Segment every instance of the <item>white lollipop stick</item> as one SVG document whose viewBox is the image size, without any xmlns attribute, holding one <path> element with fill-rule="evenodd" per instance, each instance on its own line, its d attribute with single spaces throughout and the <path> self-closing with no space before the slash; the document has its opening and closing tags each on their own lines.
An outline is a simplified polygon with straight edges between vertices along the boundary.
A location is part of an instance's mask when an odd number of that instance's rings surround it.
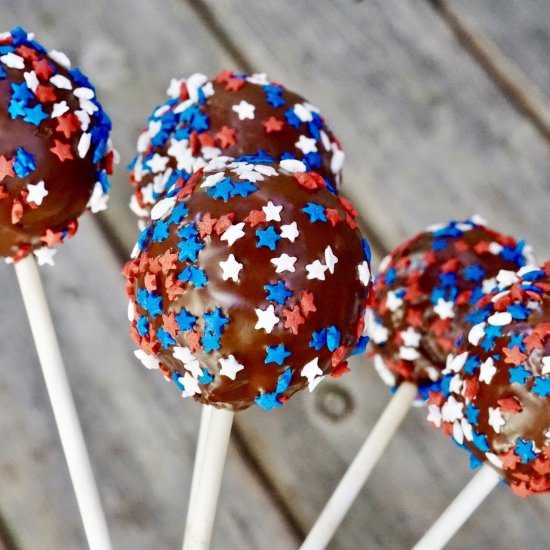
<svg viewBox="0 0 550 550">
<path fill-rule="evenodd" d="M 417 386 L 409 382 L 404 382 L 394 395 L 362 446 L 322 511 L 299 550 L 321 550 L 327 546 L 358 494 L 406 415 L 417 393 Z"/>
<path fill-rule="evenodd" d="M 205 404 L 202 408 L 200 425 L 194 464 L 190 494 L 188 506 L 188 510 L 195 508 L 195 503 L 198 481 L 200 474 L 200 468 L 204 460 L 204 451 L 208 429 L 213 407 Z"/>
<path fill-rule="evenodd" d="M 112 550 L 105 519 L 73 398 L 71 392 L 39 272 L 33 256 L 30 255 L 15 264 L 15 269 L 20 288 L 55 419 L 88 543 L 90 550 Z"/>
<path fill-rule="evenodd" d="M 481 469 L 465 487 L 413 548 L 413 550 L 438 550 L 442 549 L 490 493 L 501 479 L 493 468 L 484 464 Z"/>
<path fill-rule="evenodd" d="M 228 447 L 234 413 L 228 410 L 212 408 L 207 423 L 207 427 L 202 450 L 202 463 L 194 467 L 194 474 L 198 475 L 192 482 L 192 495 L 194 502 L 190 502 L 188 512 L 183 546 L 183 550 L 209 550 L 218 499 Z M 200 458 L 200 448 L 196 452 Z"/>
</svg>

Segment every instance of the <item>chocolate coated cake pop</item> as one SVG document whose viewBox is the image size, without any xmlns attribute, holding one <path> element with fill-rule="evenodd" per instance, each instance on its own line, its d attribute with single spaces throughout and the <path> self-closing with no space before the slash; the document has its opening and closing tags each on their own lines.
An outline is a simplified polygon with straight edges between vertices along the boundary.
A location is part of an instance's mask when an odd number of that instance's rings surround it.
<svg viewBox="0 0 550 550">
<path fill-rule="evenodd" d="M 317 171 L 330 187 L 339 184 L 344 155 L 339 143 L 315 108 L 300 96 L 258 74 L 250 75 L 223 70 L 211 81 L 201 74 L 194 74 L 186 80 L 173 80 L 168 90 L 169 99 L 154 110 L 137 144 L 138 154 L 131 164 L 131 182 L 135 189 L 130 205 L 133 211 L 141 218 L 147 218 L 154 203 L 165 193 L 170 194 L 181 180 L 185 181 L 212 158 L 223 155 L 247 161 L 249 156 L 263 162 L 298 159 L 304 162 L 309 170 Z"/>
<path fill-rule="evenodd" d="M 143 231 L 130 262 L 125 267 L 130 305 L 131 333 L 141 349 L 136 354 L 148 368 L 158 368 L 178 386 L 183 396 L 192 396 L 206 404 L 238 410 L 256 403 L 266 410 L 280 406 L 291 395 L 308 384 L 311 391 L 326 374 L 338 375 L 346 371 L 346 358 L 355 351 L 363 351 L 366 341 L 362 334 L 364 309 L 370 286 L 370 248 L 357 229 L 356 213 L 349 201 L 329 191 L 320 175 L 306 171 L 303 162 L 289 159 L 278 164 L 236 162 L 220 157 L 180 186 L 175 196 L 161 199 L 152 210 L 152 224 Z"/>
<path fill-rule="evenodd" d="M 29 34 L 19 27 L 10 32 L 0 34 L 0 255 L 18 260 L 35 250 L 39 263 L 52 263 L 53 247 L 74 234 L 78 227 L 77 217 L 88 207 L 95 213 L 105 208 L 109 186 L 107 175 L 111 173 L 113 154 L 109 140 L 111 122 L 97 100 L 94 88 L 86 77 L 76 68 L 71 69 L 69 60 L 63 53 L 55 51 L 48 52 Z"/>
<path fill-rule="evenodd" d="M 471 452 L 474 466 L 483 460 L 498 470 L 517 495 L 523 496 L 550 491 L 550 262 L 542 268 L 527 266 L 517 273 L 503 272 L 499 275 L 499 290 L 482 299 L 470 314 L 471 327 L 462 346 L 455 354 L 450 356 L 443 374 L 441 392 L 431 396 L 428 420 L 442 427 L 458 444 Z"/>
<path fill-rule="evenodd" d="M 376 278 L 367 313 L 367 333 L 370 337 L 376 367 L 385 381 L 393 387 L 405 380 L 418 384 L 421 397 L 426 398 L 430 390 L 436 389 L 449 352 L 453 351 L 463 335 L 466 316 L 475 303 L 496 285 L 495 275 L 502 269 L 515 271 L 526 264 L 530 254 L 530 248 L 512 238 L 501 234 L 473 219 L 429 228 L 398 247 L 381 263 L 379 274 Z"/>
</svg>

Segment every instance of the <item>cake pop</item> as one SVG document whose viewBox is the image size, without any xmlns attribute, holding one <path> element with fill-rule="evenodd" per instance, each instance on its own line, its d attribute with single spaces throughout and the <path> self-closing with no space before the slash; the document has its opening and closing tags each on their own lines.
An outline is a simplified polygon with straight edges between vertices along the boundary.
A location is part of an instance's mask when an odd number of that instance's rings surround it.
<svg viewBox="0 0 550 550">
<path fill-rule="evenodd" d="M 221 156 L 197 172 L 170 197 L 162 198 L 151 211 L 152 223 L 142 232 L 132 259 L 124 268 L 130 300 L 131 333 L 141 349 L 135 353 L 148 368 L 158 368 L 178 386 L 183 396 L 193 396 L 203 403 L 238 411 L 255 403 L 265 409 L 276 408 L 307 384 L 311 391 L 326 374 L 339 375 L 347 370 L 346 359 L 352 352 L 364 350 L 363 313 L 370 286 L 370 249 L 358 230 L 355 210 L 348 200 L 331 192 L 317 172 L 307 172 L 303 162 L 291 159 L 275 164 L 240 162 Z"/>
<path fill-rule="evenodd" d="M 75 233 L 78 225 L 77 218 L 88 207 L 94 213 L 106 208 L 108 185 L 107 177 L 111 172 L 114 153 L 109 142 L 111 122 L 96 98 L 95 90 L 87 78 L 76 68 L 71 69 L 69 60 L 66 55 L 58 51 L 49 52 L 35 40 L 33 35 L 18 27 L 9 32 L 0 34 L 0 255 L 18 260 L 34 251 L 39 263 L 52 263 L 53 248 Z"/>
<path fill-rule="evenodd" d="M 472 466 L 484 462 L 491 465 L 508 482 L 515 493 L 521 496 L 550 491 L 550 262 L 542 268 L 527 266 L 515 273 L 503 270 L 498 276 L 499 288 L 481 300 L 468 316 L 471 326 L 460 349 L 450 356 L 442 375 L 441 392 L 431 396 L 428 419 L 436 426 L 443 428 L 458 444 L 472 453 Z"/>
<path fill-rule="evenodd" d="M 470 310 L 481 297 L 495 287 L 497 274 L 501 269 L 515 271 L 525 265 L 531 257 L 531 248 L 523 243 L 487 227 L 480 219 L 469 220 L 431 227 L 402 244 L 383 260 L 370 297 L 366 325 L 371 342 L 375 365 L 387 385 L 396 386 L 406 380 L 417 384 L 422 398 L 428 398 L 429 391 L 436 390 L 448 354 L 460 343 Z"/>
<path fill-rule="evenodd" d="M 133 211 L 141 218 L 148 218 L 151 208 L 163 193 L 170 195 L 181 180 L 185 181 L 197 170 L 205 166 L 209 160 L 222 154 L 242 160 L 254 159 L 263 162 L 297 159 L 303 161 L 309 170 L 315 170 L 323 177 L 328 188 L 333 189 L 340 181 L 344 155 L 339 143 L 320 115 L 318 110 L 300 96 L 269 80 L 262 74 L 249 75 L 223 70 L 212 80 L 201 74 L 194 74 L 185 80 L 172 80 L 168 92 L 169 99 L 162 105 L 155 108 L 137 143 L 138 154 L 131 164 L 131 182 L 135 189 L 130 205 Z"/>
</svg>

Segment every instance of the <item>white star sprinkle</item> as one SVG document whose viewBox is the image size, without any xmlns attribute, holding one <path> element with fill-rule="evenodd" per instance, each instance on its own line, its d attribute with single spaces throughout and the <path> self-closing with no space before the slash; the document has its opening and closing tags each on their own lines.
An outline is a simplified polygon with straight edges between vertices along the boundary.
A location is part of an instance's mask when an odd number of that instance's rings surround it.
<svg viewBox="0 0 550 550">
<path fill-rule="evenodd" d="M 307 279 L 310 280 L 312 279 L 325 280 L 325 272 L 328 268 L 318 260 L 316 260 L 310 264 L 306 265 L 305 267 L 308 273 L 307 275 Z"/>
<path fill-rule="evenodd" d="M 0 61 L 5 65 L 10 68 L 19 69 L 24 69 L 25 65 L 24 58 L 11 52 L 0 57 Z"/>
<path fill-rule="evenodd" d="M 547 356 L 542 358 L 542 374 L 545 375 L 550 374 L 550 356 Z"/>
<path fill-rule="evenodd" d="M 473 431 L 472 426 L 468 421 L 466 418 L 462 418 L 461 423 L 462 430 L 466 439 L 469 441 L 473 441 Z"/>
<path fill-rule="evenodd" d="M 200 187 L 203 188 L 213 187 L 214 186 L 219 182 L 224 179 L 225 175 L 224 172 L 217 172 L 206 177 Z"/>
<path fill-rule="evenodd" d="M 489 384 L 496 373 L 497 369 L 491 356 L 485 361 L 480 365 L 479 381 Z"/>
<path fill-rule="evenodd" d="M 488 412 L 489 410 L 489 415 L 488 422 L 492 427 L 496 433 L 500 433 L 502 428 L 506 423 L 503 417 L 499 408 L 489 407 Z"/>
<path fill-rule="evenodd" d="M 285 159 L 280 161 L 279 165 L 281 169 L 291 172 L 306 172 L 307 168 L 305 164 L 301 161 L 294 159 Z"/>
<path fill-rule="evenodd" d="M 243 264 L 237 262 L 234 255 L 231 253 L 225 261 L 220 261 L 219 264 L 222 270 L 222 278 L 224 281 L 230 279 L 235 282 L 239 282 L 239 274 L 243 267 Z"/>
<path fill-rule="evenodd" d="M 299 232 L 296 221 L 291 223 L 292 224 L 281 225 L 280 230 L 281 228 L 281 238 L 284 238 L 292 242 L 299 236 Z"/>
<path fill-rule="evenodd" d="M 390 311 L 393 312 L 397 311 L 401 306 L 403 303 L 403 299 L 398 296 L 396 292 L 392 291 L 389 291 L 387 295 L 387 306 Z"/>
<path fill-rule="evenodd" d="M 518 277 L 515 272 L 508 270 L 500 270 L 496 277 L 497 282 L 500 288 L 503 289 L 507 288 L 513 284 L 518 281 Z"/>
<path fill-rule="evenodd" d="M 291 272 L 295 272 L 295 268 L 294 265 L 297 261 L 297 257 L 292 257 L 285 253 L 284 252 L 281 256 L 274 258 L 270 260 L 276 267 L 276 273 L 279 273 L 287 271 Z"/>
<path fill-rule="evenodd" d="M 338 259 L 334 254 L 330 245 L 328 246 L 327 246 L 324 253 L 326 265 L 330 273 L 333 274 L 335 266 L 338 261 Z"/>
<path fill-rule="evenodd" d="M 94 214 L 102 211 L 107 209 L 107 205 L 109 197 L 109 194 L 104 193 L 103 188 L 100 182 L 96 182 L 91 196 L 88 202 L 87 206 Z"/>
<path fill-rule="evenodd" d="M 160 362 L 156 357 L 146 354 L 143 350 L 139 350 L 135 350 L 134 353 L 135 357 L 140 360 L 144 367 L 148 369 L 158 369 Z"/>
<path fill-rule="evenodd" d="M 255 326 L 256 330 L 264 329 L 267 333 L 271 333 L 275 325 L 279 322 L 279 318 L 274 314 L 274 305 L 269 305 L 267 309 L 263 310 L 258 308 L 255 309 L 256 315 L 257 313 L 258 320 Z"/>
<path fill-rule="evenodd" d="M 304 155 L 309 154 L 307 153 L 317 152 L 317 141 L 313 138 L 309 138 L 304 135 L 300 135 L 299 140 L 295 143 L 295 147 L 301 150 Z"/>
<path fill-rule="evenodd" d="M 463 416 L 463 410 L 464 404 L 456 400 L 451 394 L 441 409 L 442 419 L 447 422 L 455 422 L 456 420 L 460 420 Z"/>
<path fill-rule="evenodd" d="M 477 346 L 483 337 L 485 333 L 485 329 L 486 323 L 482 322 L 473 326 L 470 330 L 468 334 L 468 340 L 471 345 Z"/>
<path fill-rule="evenodd" d="M 46 247 L 42 247 L 34 251 L 34 254 L 37 260 L 39 266 L 47 265 L 54 266 L 54 260 L 53 258 L 56 253 L 56 249 Z"/>
<path fill-rule="evenodd" d="M 158 173 L 164 171 L 169 160 L 168 157 L 160 155 L 157 153 L 155 153 L 152 158 L 147 161 L 147 164 L 153 173 Z"/>
<path fill-rule="evenodd" d="M 358 272 L 359 278 L 363 285 L 366 286 L 369 284 L 370 280 L 370 270 L 368 262 L 366 260 L 359 264 L 358 267 Z"/>
<path fill-rule="evenodd" d="M 308 108 L 307 104 L 296 104 L 293 108 L 293 110 L 297 117 L 303 122 L 309 122 L 313 119 L 311 110 Z"/>
<path fill-rule="evenodd" d="M 427 418 L 428 422 L 430 422 L 435 426 L 439 428 L 441 425 L 441 409 L 436 405 L 429 405 L 428 408 L 428 413 Z"/>
<path fill-rule="evenodd" d="M 249 103 L 244 100 L 240 100 L 242 101 L 237 105 L 232 105 L 232 110 L 238 114 L 240 120 L 250 119 L 252 121 L 255 117 L 255 106 Z"/>
<path fill-rule="evenodd" d="M 313 391 L 317 384 L 314 382 L 319 378 L 323 376 L 323 371 L 319 368 L 318 363 L 318 357 L 315 358 L 302 367 L 301 376 L 307 378 L 308 381 L 309 391 Z"/>
<path fill-rule="evenodd" d="M 35 72 L 35 71 L 24 72 L 24 78 L 26 82 L 27 86 L 31 91 L 36 92 L 37 89 L 39 84 L 39 81 Z"/>
<path fill-rule="evenodd" d="M 62 101 L 54 104 L 52 109 L 51 118 L 57 118 L 61 116 L 69 110 L 69 107 L 66 101 Z"/>
<path fill-rule="evenodd" d="M 60 89 L 72 90 L 72 84 L 70 80 L 64 76 L 60 74 L 56 74 L 50 78 L 50 83 L 51 83 L 56 87 Z"/>
<path fill-rule="evenodd" d="M 201 392 L 199 386 L 198 380 L 186 372 L 183 377 L 179 376 L 178 380 L 185 388 L 181 395 L 181 396 L 185 398 L 187 397 L 191 397 L 196 394 L 200 394 Z"/>
<path fill-rule="evenodd" d="M 235 357 L 231 354 L 226 358 L 220 358 L 219 362 L 221 366 L 220 373 L 221 376 L 226 376 L 232 380 L 235 380 L 237 373 L 245 368 L 244 366 L 237 361 Z"/>
<path fill-rule="evenodd" d="M 412 361 L 416 360 L 420 355 L 416 348 L 411 347 L 401 346 L 399 349 L 399 357 L 402 359 Z"/>
<path fill-rule="evenodd" d="M 266 221 L 281 221 L 280 213 L 284 207 L 281 205 L 276 205 L 271 201 L 269 201 L 266 206 L 262 207 L 262 209 L 266 216 Z"/>
<path fill-rule="evenodd" d="M 460 422 L 457 421 L 453 423 L 453 431 L 452 436 L 457 443 L 461 445 L 462 445 L 464 440 L 464 436 L 462 428 Z"/>
<path fill-rule="evenodd" d="M 91 134 L 89 133 L 83 133 L 80 138 L 79 141 L 77 148 L 78 154 L 80 158 L 85 158 L 85 157 L 89 150 L 91 143 Z"/>
<path fill-rule="evenodd" d="M 27 184 L 27 189 L 29 193 L 27 197 L 27 202 L 34 203 L 39 206 L 42 204 L 44 198 L 48 195 L 48 191 L 45 188 L 45 182 L 42 180 L 35 184 Z"/>
<path fill-rule="evenodd" d="M 231 246 L 239 239 L 245 235 L 245 232 L 242 230 L 244 226 L 244 221 L 234 225 L 230 225 L 221 236 L 221 240 L 227 241 L 228 245 Z"/>
<path fill-rule="evenodd" d="M 151 214 L 150 215 L 152 220 L 157 220 L 162 218 L 171 212 L 176 202 L 176 197 L 168 197 L 160 200 L 155 204 L 151 210 Z"/>
<path fill-rule="evenodd" d="M 433 309 L 436 314 L 443 320 L 453 318 L 454 316 L 454 306 L 453 302 L 449 301 L 445 301 L 443 298 L 439 298 L 437 303 Z"/>
<path fill-rule="evenodd" d="M 202 375 L 202 370 L 199 362 L 195 355 L 191 351 L 188 347 L 174 347 L 172 351 L 174 358 L 178 360 L 183 364 L 185 369 L 191 373 L 193 377 L 198 378 Z"/>
<path fill-rule="evenodd" d="M 512 321 L 512 315 L 508 312 L 497 312 L 493 314 L 488 318 L 488 324 L 495 326 L 504 326 L 510 324 Z"/>
<path fill-rule="evenodd" d="M 446 366 L 445 371 L 451 371 L 456 373 L 461 371 L 468 357 L 468 352 L 464 352 L 456 356 L 449 354 L 446 360 Z"/>
<path fill-rule="evenodd" d="M 420 342 L 421 336 L 420 332 L 415 331 L 413 327 L 408 327 L 407 331 L 401 331 L 400 334 L 402 339 L 405 346 L 412 347 L 418 347 Z"/>
</svg>

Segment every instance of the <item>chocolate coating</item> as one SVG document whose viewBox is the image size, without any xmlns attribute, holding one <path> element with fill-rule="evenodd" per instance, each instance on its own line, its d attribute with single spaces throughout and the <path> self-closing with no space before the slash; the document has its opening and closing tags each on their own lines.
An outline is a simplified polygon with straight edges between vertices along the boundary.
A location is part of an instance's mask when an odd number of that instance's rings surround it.
<svg viewBox="0 0 550 550">
<path fill-rule="evenodd" d="M 130 206 L 138 216 L 146 219 L 153 204 L 166 192 L 170 192 L 180 179 L 187 180 L 193 172 L 202 167 L 211 159 L 222 154 L 234 158 L 251 155 L 266 161 L 295 158 L 305 162 L 309 170 L 315 170 L 323 176 L 329 185 L 337 185 L 340 181 L 344 155 L 339 143 L 316 109 L 300 96 L 278 84 L 268 81 L 265 75 L 246 75 L 223 70 L 211 82 L 204 75 L 194 74 L 186 80 L 173 80 L 168 92 L 170 99 L 163 105 L 154 110 L 144 131 L 138 140 L 138 155 L 133 161 L 130 180 L 135 189 Z"/>
<path fill-rule="evenodd" d="M 178 197 L 162 199 L 152 211 L 154 221 L 143 233 L 136 250 L 137 256 L 125 266 L 132 321 L 131 333 L 142 349 L 137 354 L 149 368 L 159 367 L 165 376 L 174 380 L 185 396 L 193 396 L 202 403 L 239 410 L 256 403 L 266 409 L 280 406 L 288 397 L 309 384 L 312 390 L 325 374 L 339 375 L 346 370 L 346 358 L 354 351 L 363 350 L 362 320 L 370 285 L 368 244 L 361 237 L 354 219 L 356 214 L 350 202 L 327 191 L 321 178 L 315 173 L 290 173 L 274 165 L 255 165 L 228 161 L 215 163 L 204 175 L 199 172 L 179 190 Z"/>
<path fill-rule="evenodd" d="M 58 244 L 77 230 L 77 217 L 89 206 L 94 212 L 105 208 L 108 185 L 107 176 L 111 169 L 113 155 L 108 142 L 111 123 L 95 97 L 95 91 L 87 79 L 77 70 L 63 66 L 68 60 L 60 53 L 49 54 L 22 29 L 16 29 L 0 37 L 0 255 L 19 259 L 35 249 Z"/>
<path fill-rule="evenodd" d="M 473 325 L 461 348 L 451 357 L 443 374 L 441 393 L 431 397 L 429 420 L 453 436 L 457 443 L 472 453 L 474 462 L 486 461 L 504 477 L 516 494 L 522 496 L 550 491 L 550 263 L 541 269 L 532 266 L 521 269 L 518 277 L 506 273 L 499 290 L 484 298 L 472 312 Z"/>
<path fill-rule="evenodd" d="M 430 390 L 436 389 L 449 352 L 453 351 L 463 335 L 465 328 L 465 318 L 477 300 L 495 286 L 495 277 L 501 269 L 516 271 L 527 262 L 530 252 L 529 247 L 472 220 L 430 228 L 399 246 L 383 261 L 372 292 L 367 315 L 367 332 L 370 336 L 377 369 L 389 385 L 397 385 L 406 380 L 418 384 L 420 393 L 426 399 Z"/>
</svg>

